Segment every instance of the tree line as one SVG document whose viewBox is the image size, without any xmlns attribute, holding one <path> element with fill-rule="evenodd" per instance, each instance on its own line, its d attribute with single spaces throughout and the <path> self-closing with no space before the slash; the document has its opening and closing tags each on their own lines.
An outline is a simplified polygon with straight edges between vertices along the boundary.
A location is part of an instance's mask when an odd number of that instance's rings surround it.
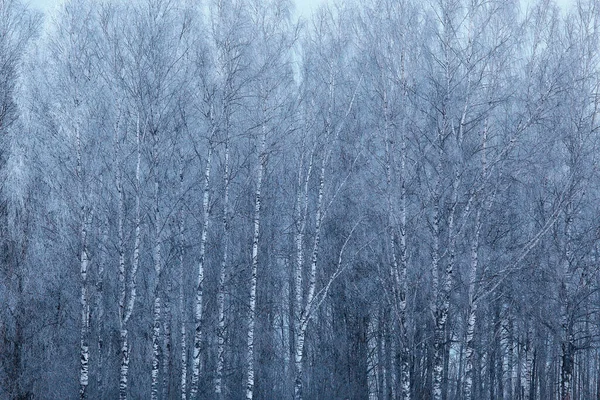
<svg viewBox="0 0 600 400">
<path fill-rule="evenodd" d="M 539 0 L 526 7 L 516 0 L 374 0 L 326 4 L 307 19 L 297 17 L 291 0 L 108 0 L 69 0 L 44 18 L 17 0 L 0 1 L 0 397 L 14 399 L 102 398 L 201 399 L 435 399 L 573 400 L 600 397 L 600 173 L 598 169 L 600 84 L 600 8 L 596 0 L 581 0 L 565 14 L 551 0 Z"/>
</svg>

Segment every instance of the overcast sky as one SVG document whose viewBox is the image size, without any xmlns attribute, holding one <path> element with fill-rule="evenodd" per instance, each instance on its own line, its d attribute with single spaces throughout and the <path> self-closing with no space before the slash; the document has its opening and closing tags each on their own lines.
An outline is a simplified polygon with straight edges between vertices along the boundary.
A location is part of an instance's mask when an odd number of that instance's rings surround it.
<svg viewBox="0 0 600 400">
<path fill-rule="evenodd" d="M 305 15 L 317 6 L 328 0 L 296 0 L 297 7 L 300 13 Z M 52 7 L 57 4 L 63 0 L 29 0 L 29 3 L 33 6 L 44 11 Z M 570 5 L 575 4 L 575 0 L 556 0 L 557 3 L 564 9 L 568 8 Z M 520 0 L 526 3 L 531 0 Z"/>
</svg>

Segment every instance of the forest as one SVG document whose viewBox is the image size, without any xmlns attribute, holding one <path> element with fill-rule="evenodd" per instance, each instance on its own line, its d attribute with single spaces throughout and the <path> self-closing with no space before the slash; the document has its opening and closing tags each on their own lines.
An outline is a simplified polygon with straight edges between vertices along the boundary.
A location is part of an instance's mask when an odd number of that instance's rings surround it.
<svg viewBox="0 0 600 400">
<path fill-rule="evenodd" d="M 373 0 L 328 2 L 307 17 L 298 17 L 293 0 L 69 0 L 44 16 L 19 0 L 0 0 L 0 399 L 212 399 L 589 400 L 600 396 L 600 1 L 578 0 L 567 13 L 550 0 L 536 0 L 525 6 L 518 0 Z"/>
</svg>

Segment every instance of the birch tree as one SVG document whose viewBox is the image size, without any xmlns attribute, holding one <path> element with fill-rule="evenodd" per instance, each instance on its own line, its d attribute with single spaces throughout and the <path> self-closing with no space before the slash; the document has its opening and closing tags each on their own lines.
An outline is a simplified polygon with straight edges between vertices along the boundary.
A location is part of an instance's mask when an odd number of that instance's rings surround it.
<svg viewBox="0 0 600 400">
<path fill-rule="evenodd" d="M 368 56 L 365 62 L 372 72 L 372 97 L 376 98 L 378 103 L 373 116 L 374 124 L 384 148 L 383 162 L 386 184 L 385 192 L 388 224 L 388 243 L 391 261 L 389 270 L 385 277 L 391 276 L 393 280 L 392 294 L 393 298 L 394 316 L 399 334 L 400 358 L 400 373 L 399 382 L 401 398 L 408 399 L 411 395 L 410 380 L 409 347 L 407 319 L 407 300 L 408 292 L 407 271 L 408 267 L 407 216 L 408 210 L 407 183 L 409 179 L 407 162 L 408 138 L 407 126 L 409 113 L 407 69 L 411 69 L 406 59 L 413 50 L 409 50 L 413 43 L 408 31 L 399 27 L 406 26 L 408 20 L 412 18 L 418 24 L 418 17 L 410 2 L 393 3 L 389 2 L 376 2 L 370 8 L 366 8 L 362 23 L 361 36 L 364 41 L 363 49 Z"/>
<path fill-rule="evenodd" d="M 233 114 L 246 89 L 244 83 L 244 71 L 247 61 L 245 60 L 249 46 L 243 34 L 250 28 L 244 19 L 246 12 L 243 3 L 218 1 L 210 4 L 210 14 L 208 18 L 211 29 L 208 47 L 211 51 L 206 61 L 213 73 L 208 73 L 203 76 L 200 90 L 203 94 L 204 114 L 211 131 L 209 149 L 211 156 L 213 146 L 219 145 L 222 155 L 222 216 L 221 220 L 222 232 L 221 246 L 222 254 L 218 269 L 218 277 L 216 295 L 217 299 L 217 323 L 216 332 L 217 354 L 214 389 L 217 398 L 223 399 L 227 391 L 223 377 L 225 364 L 226 314 L 226 284 L 228 271 L 230 267 L 230 248 L 232 215 L 230 210 L 231 160 L 231 129 Z"/>
<path fill-rule="evenodd" d="M 67 148 L 72 150 L 73 176 L 77 188 L 71 195 L 76 199 L 73 208 L 78 227 L 78 259 L 80 279 L 80 351 L 79 394 L 82 399 L 88 397 L 90 345 L 90 289 L 88 279 L 91 253 L 90 246 L 90 234 L 94 208 L 92 201 L 94 188 L 91 184 L 91 173 L 86 156 L 86 151 L 93 142 L 88 135 L 94 124 L 94 116 L 90 113 L 94 105 L 86 93 L 97 83 L 92 79 L 94 60 L 95 62 L 94 46 L 90 39 L 95 35 L 89 8 L 84 4 L 75 4 L 67 3 L 59 15 L 60 23 L 57 27 L 56 36 L 49 41 L 56 58 L 52 59 L 52 67 L 56 68 L 54 72 L 60 74 L 63 67 L 67 72 L 64 81 L 53 81 L 55 91 L 62 95 L 52 114 L 57 124 L 57 133 L 66 140 Z M 63 58 L 57 58 L 62 54 Z"/>
<path fill-rule="evenodd" d="M 293 225 L 294 263 L 292 286 L 294 295 L 292 320 L 293 324 L 294 398 L 300 399 L 304 396 L 303 383 L 305 376 L 304 368 L 308 327 L 327 295 L 333 282 L 343 270 L 341 259 L 351 232 L 340 250 L 337 268 L 325 280 L 322 287 L 318 287 L 318 277 L 321 273 L 323 229 L 324 220 L 328 210 L 336 201 L 336 195 L 347 182 L 348 176 L 344 176 L 336 185 L 329 175 L 333 173 L 332 158 L 341 133 L 348 126 L 351 112 L 353 112 L 360 79 L 352 81 L 341 67 L 352 60 L 352 50 L 345 34 L 345 24 L 351 24 L 352 9 L 341 7 L 323 7 L 312 17 L 312 27 L 304 38 L 303 48 L 304 66 L 300 87 L 302 99 L 299 109 L 302 132 L 300 138 L 301 151 L 298 160 L 298 170 L 296 177 Z M 318 116 L 318 122 L 311 121 L 314 115 Z"/>
</svg>

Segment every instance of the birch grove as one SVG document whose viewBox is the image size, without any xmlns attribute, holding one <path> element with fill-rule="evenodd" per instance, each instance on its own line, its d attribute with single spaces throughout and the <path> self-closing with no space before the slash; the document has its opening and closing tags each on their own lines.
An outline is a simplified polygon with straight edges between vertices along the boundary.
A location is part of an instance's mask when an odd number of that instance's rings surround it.
<svg viewBox="0 0 600 400">
<path fill-rule="evenodd" d="M 600 394 L 600 219 L 600 152 L 600 8 L 596 0 L 577 0 L 567 9 L 549 0 L 380 0 L 327 2 L 308 13 L 291 0 L 212 0 L 201 3 L 183 0 L 68 0 L 42 15 L 19 0 L 0 1 L 0 398 L 303 399 L 472 399 L 587 400 Z"/>
</svg>

